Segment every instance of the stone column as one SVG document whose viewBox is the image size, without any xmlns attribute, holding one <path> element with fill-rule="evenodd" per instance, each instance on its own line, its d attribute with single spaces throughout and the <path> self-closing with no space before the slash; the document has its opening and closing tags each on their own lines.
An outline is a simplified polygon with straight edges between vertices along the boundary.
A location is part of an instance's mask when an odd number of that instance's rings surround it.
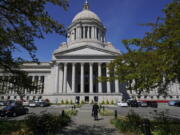
<svg viewBox="0 0 180 135">
<path fill-rule="evenodd" d="M 98 63 L 98 77 L 101 77 L 102 76 L 101 63 Z M 102 93 L 102 82 L 99 81 L 98 84 L 98 92 L 101 93 Z"/>
<path fill-rule="evenodd" d="M 67 63 L 64 63 L 64 78 L 63 81 L 64 79 L 63 87 L 64 85 L 63 90 L 66 94 L 67 92 Z"/>
<path fill-rule="evenodd" d="M 94 38 L 97 39 L 97 27 L 94 27 Z"/>
<path fill-rule="evenodd" d="M 90 28 L 91 27 L 87 26 L 87 37 L 89 40 L 89 34 Z"/>
<path fill-rule="evenodd" d="M 89 70 L 90 68 L 89 75 L 90 79 L 89 80 L 89 85 L 90 83 L 89 87 L 90 85 L 89 91 L 90 89 L 90 93 L 93 93 L 93 63 L 89 63 L 89 67 L 90 65 Z"/>
<path fill-rule="evenodd" d="M 94 39 L 94 26 L 92 26 L 91 29 L 91 38 Z"/>
<path fill-rule="evenodd" d="M 111 93 L 111 90 L 110 81 L 107 81 L 107 93 Z M 109 71 L 108 67 L 106 67 L 106 77 L 110 77 Z M 107 64 L 105 65 L 107 66 Z"/>
<path fill-rule="evenodd" d="M 64 77 L 63 70 L 63 64 L 60 64 L 59 69 L 59 93 L 63 93 L 63 75 Z"/>
<path fill-rule="evenodd" d="M 72 63 L 72 93 L 75 93 L 75 63 Z"/>
<path fill-rule="evenodd" d="M 80 92 L 84 92 L 84 63 L 81 63 L 81 88 Z"/>
<path fill-rule="evenodd" d="M 117 78 L 115 81 L 115 93 L 119 93 L 119 80 Z M 116 76 L 115 73 L 116 69 L 115 68 L 114 75 L 115 76 Z"/>
<path fill-rule="evenodd" d="M 38 94 L 41 94 L 42 92 L 41 93 L 42 89 L 41 85 L 42 87 L 41 76 L 39 76 L 38 79 L 38 86 L 39 84 L 38 91 L 39 89 Z"/>
<path fill-rule="evenodd" d="M 55 77 L 56 75 L 55 82 L 55 87 L 56 93 L 59 93 L 59 65 L 57 64 L 55 68 Z"/>
<path fill-rule="evenodd" d="M 35 76 L 32 76 L 33 87 L 35 84 Z M 35 93 L 34 89 L 29 93 L 34 94 Z"/>
</svg>

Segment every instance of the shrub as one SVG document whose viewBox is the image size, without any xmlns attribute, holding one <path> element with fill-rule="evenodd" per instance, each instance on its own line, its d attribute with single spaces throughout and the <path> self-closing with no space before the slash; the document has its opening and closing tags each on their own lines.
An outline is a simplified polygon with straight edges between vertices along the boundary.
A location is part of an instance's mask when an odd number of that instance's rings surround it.
<svg viewBox="0 0 180 135">
<path fill-rule="evenodd" d="M 68 115 L 64 114 L 63 116 L 61 115 L 45 114 L 44 114 L 40 116 L 34 114 L 29 116 L 28 115 L 26 122 L 27 127 L 35 134 L 33 135 L 43 135 L 54 134 L 56 133 L 70 122 L 70 117 Z"/>
<path fill-rule="evenodd" d="M 92 99 L 90 104 L 94 104 L 94 101 Z"/>
<path fill-rule="evenodd" d="M 69 104 L 69 102 L 70 101 L 66 100 L 65 104 Z"/>
<path fill-rule="evenodd" d="M 70 104 L 73 104 L 73 102 L 74 101 L 70 100 Z"/>
<path fill-rule="evenodd" d="M 104 99 L 101 103 L 101 104 L 105 104 L 105 103 Z"/>
<path fill-rule="evenodd" d="M 67 114 L 69 116 L 73 116 L 77 115 L 77 112 L 79 111 L 75 110 L 65 110 L 65 114 Z"/>
<path fill-rule="evenodd" d="M 135 112 L 131 111 L 132 112 L 129 112 L 127 116 L 123 119 L 121 118 L 112 120 L 112 122 L 121 132 L 126 133 L 133 133 L 133 135 L 139 134 L 138 135 L 142 133 L 141 128 L 142 121 L 141 117 L 137 114 Z"/>
<path fill-rule="evenodd" d="M 85 104 L 84 100 L 81 100 L 81 104 Z"/>
<path fill-rule="evenodd" d="M 109 104 L 109 102 L 110 101 L 106 100 L 106 104 Z"/>
<path fill-rule="evenodd" d="M 61 104 L 64 104 L 64 100 L 61 100 Z"/>
<path fill-rule="evenodd" d="M 111 104 L 114 105 L 114 100 L 113 101 L 112 99 Z"/>
</svg>

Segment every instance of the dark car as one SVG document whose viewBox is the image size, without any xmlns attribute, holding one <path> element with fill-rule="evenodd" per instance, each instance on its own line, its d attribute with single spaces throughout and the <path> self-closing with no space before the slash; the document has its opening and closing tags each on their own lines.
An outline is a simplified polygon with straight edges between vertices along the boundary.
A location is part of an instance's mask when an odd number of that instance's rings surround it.
<svg viewBox="0 0 180 135">
<path fill-rule="evenodd" d="M 138 107 L 139 106 L 137 100 L 127 100 L 128 106 L 133 107 Z"/>
<path fill-rule="evenodd" d="M 15 106 L 17 105 L 13 106 L 12 105 L 4 107 L 1 111 L 0 109 L 0 116 L 3 117 L 7 116 L 8 117 L 15 117 L 19 115 L 27 114 L 29 110 L 26 108 L 22 106 Z"/>
<path fill-rule="evenodd" d="M 39 102 L 39 104 L 40 107 L 45 107 L 50 106 L 50 103 L 46 101 L 43 101 Z"/>
<path fill-rule="evenodd" d="M 147 101 L 148 108 L 149 107 L 157 108 L 158 107 L 158 103 L 155 101 Z"/>
<path fill-rule="evenodd" d="M 175 103 L 175 107 L 176 106 L 180 107 L 180 101 L 178 101 Z"/>
<path fill-rule="evenodd" d="M 0 101 L 0 106 L 6 106 L 7 105 L 7 101 Z"/>
</svg>

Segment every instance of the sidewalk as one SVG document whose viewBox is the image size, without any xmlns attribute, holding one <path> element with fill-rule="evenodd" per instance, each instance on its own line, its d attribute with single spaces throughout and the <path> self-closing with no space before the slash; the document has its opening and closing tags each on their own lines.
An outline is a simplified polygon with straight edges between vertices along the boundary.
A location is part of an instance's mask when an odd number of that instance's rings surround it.
<svg viewBox="0 0 180 135">
<path fill-rule="evenodd" d="M 79 110 L 77 116 L 73 117 L 72 120 L 73 122 L 65 129 L 61 135 L 122 135 L 113 127 L 114 126 L 110 124 L 110 120 L 112 117 L 103 116 L 99 116 L 99 120 L 98 121 L 94 121 L 93 117 L 91 116 L 91 112 L 92 106 L 90 105 L 83 105 Z"/>
</svg>

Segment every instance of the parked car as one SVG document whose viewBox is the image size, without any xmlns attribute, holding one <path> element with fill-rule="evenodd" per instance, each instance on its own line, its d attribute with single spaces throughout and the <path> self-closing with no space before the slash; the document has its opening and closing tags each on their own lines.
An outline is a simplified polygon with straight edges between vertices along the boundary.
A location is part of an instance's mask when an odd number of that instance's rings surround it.
<svg viewBox="0 0 180 135">
<path fill-rule="evenodd" d="M 128 106 L 133 107 L 138 107 L 138 103 L 137 100 L 130 99 L 128 100 L 127 101 Z"/>
<path fill-rule="evenodd" d="M 40 105 L 36 102 L 38 101 L 35 102 L 34 100 L 30 100 L 32 101 L 29 101 L 29 107 L 36 107 Z"/>
<path fill-rule="evenodd" d="M 128 107 L 128 106 L 127 102 L 118 102 L 117 105 L 121 107 Z"/>
<path fill-rule="evenodd" d="M 172 101 L 169 101 L 168 104 L 170 106 L 175 106 L 178 101 L 174 101 L 176 100 Z"/>
<path fill-rule="evenodd" d="M 29 106 L 29 102 L 27 101 L 23 101 L 22 104 L 24 106 Z"/>
<path fill-rule="evenodd" d="M 46 101 L 43 101 L 39 102 L 39 104 L 40 107 L 45 107 L 50 106 L 50 103 Z"/>
<path fill-rule="evenodd" d="M 0 116 L 3 117 L 7 116 L 8 117 L 15 117 L 19 115 L 27 114 L 29 111 L 28 109 L 22 106 L 16 105 L 15 106 L 11 105 L 9 106 L 7 106 L 3 108 L 0 112 Z"/>
<path fill-rule="evenodd" d="M 142 101 L 138 101 L 138 106 L 141 107 L 148 107 L 148 106 L 147 102 Z"/>
<path fill-rule="evenodd" d="M 0 101 L 0 106 L 6 106 L 7 105 L 7 101 Z"/>
<path fill-rule="evenodd" d="M 180 101 L 178 101 L 175 103 L 175 107 L 176 106 L 180 107 Z"/>
<path fill-rule="evenodd" d="M 158 103 L 155 101 L 147 101 L 148 108 L 149 107 L 157 108 L 158 107 Z"/>
</svg>

